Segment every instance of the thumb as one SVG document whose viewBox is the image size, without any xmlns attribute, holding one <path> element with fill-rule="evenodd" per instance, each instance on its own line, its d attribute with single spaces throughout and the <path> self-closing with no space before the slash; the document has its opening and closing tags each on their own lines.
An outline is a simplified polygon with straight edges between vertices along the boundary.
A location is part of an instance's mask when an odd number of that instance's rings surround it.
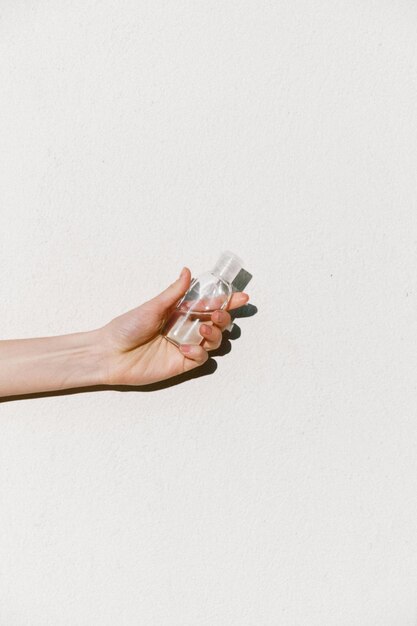
<svg viewBox="0 0 417 626">
<path fill-rule="evenodd" d="M 164 311 L 172 306 L 184 295 L 188 288 L 190 283 L 191 273 L 187 267 L 184 267 L 181 272 L 179 277 L 163 291 L 153 299 L 154 303 L 159 305 L 162 311 Z"/>
</svg>

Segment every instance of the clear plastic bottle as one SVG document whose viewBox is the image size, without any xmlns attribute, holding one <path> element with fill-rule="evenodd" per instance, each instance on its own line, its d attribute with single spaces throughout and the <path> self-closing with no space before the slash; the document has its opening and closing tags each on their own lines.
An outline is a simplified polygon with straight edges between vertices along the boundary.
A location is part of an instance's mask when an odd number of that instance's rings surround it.
<svg viewBox="0 0 417 626">
<path fill-rule="evenodd" d="M 225 251 L 221 255 L 213 269 L 192 280 L 188 290 L 178 303 L 162 329 L 162 335 L 176 345 L 188 344 L 199 345 L 204 339 L 199 331 L 200 324 L 204 322 L 210 325 L 210 318 L 213 311 L 226 308 L 233 292 L 232 287 L 232 282 L 243 267 L 243 262 L 238 256 L 229 251 Z"/>
</svg>

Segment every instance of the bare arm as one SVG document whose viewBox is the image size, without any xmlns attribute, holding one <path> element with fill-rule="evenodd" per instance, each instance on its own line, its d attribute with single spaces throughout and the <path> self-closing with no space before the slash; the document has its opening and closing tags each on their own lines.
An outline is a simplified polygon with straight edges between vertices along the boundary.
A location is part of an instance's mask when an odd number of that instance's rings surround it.
<svg viewBox="0 0 417 626">
<path fill-rule="evenodd" d="M 230 313 L 225 310 L 214 311 L 209 322 L 199 325 L 203 344 L 177 347 L 163 337 L 160 332 L 164 322 L 172 309 L 189 287 L 191 276 L 189 268 L 183 268 L 179 278 L 158 295 L 136 308 L 115 318 L 104 326 L 95 330 L 58 336 L 0 341 L 0 396 L 17 395 L 97 385 L 145 385 L 172 377 L 202 365 L 209 357 L 208 352 L 218 348 L 222 340 L 222 333 L 231 323 Z M 235 292 L 228 305 L 228 310 L 241 306 L 247 302 L 249 296 L 242 292 Z"/>
<path fill-rule="evenodd" d="M 24 394 L 94 385 L 104 383 L 102 353 L 98 331 L 74 333 L 66 335 L 28 339 L 5 340 L 0 342 L 0 396 Z"/>
</svg>

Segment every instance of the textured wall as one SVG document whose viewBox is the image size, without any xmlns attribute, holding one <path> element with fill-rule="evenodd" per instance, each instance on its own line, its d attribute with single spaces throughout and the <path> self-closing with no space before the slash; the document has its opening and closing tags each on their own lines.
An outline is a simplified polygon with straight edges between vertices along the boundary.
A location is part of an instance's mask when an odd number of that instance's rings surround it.
<svg viewBox="0 0 417 626">
<path fill-rule="evenodd" d="M 258 314 L 237 320 L 242 333 L 212 373 L 152 392 L 108 390 L 10 401 L 0 403 L 0 624 L 7 626 L 414 626 L 417 622 L 417 222 L 416 203 L 417 111 L 417 10 L 412 0 L 163 1 L 98 1 L 6 0 L 0 5 L 0 189 L 1 337 L 7 338 L 64 333 L 94 328 L 161 291 L 186 263 L 195 274 L 209 267 L 223 248 L 237 251 L 254 277 L 248 288 Z"/>
</svg>

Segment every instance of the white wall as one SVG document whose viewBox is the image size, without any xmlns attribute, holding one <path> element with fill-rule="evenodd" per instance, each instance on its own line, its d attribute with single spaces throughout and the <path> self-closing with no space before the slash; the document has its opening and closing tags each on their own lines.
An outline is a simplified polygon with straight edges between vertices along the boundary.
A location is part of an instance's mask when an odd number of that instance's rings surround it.
<svg viewBox="0 0 417 626">
<path fill-rule="evenodd" d="M 214 373 L 150 393 L 112 390 L 18 400 L 0 403 L 0 623 L 9 626 L 409 626 L 417 624 L 417 205 L 416 167 L 417 147 L 417 10 L 412 0 L 154 1 L 100 1 L 5 0 L 0 7 L 0 127 L 1 337 L 7 338 L 65 333 L 96 327 L 155 294 L 172 281 L 185 263 L 196 273 L 210 266 L 224 247 L 237 251 L 254 277 L 248 288 L 258 314 L 238 321 L 241 333 Z"/>
</svg>

